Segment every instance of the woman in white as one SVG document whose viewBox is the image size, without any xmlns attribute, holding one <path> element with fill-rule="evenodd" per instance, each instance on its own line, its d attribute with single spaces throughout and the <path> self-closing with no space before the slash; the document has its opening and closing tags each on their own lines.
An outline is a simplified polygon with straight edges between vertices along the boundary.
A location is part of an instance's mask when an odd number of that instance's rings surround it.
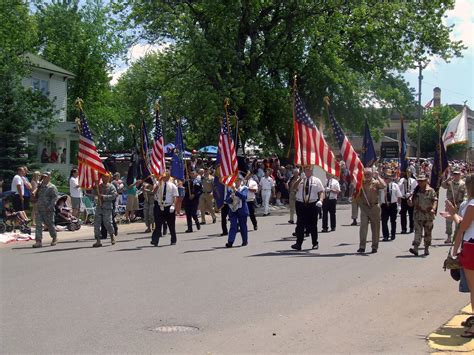
<svg viewBox="0 0 474 355">
<path fill-rule="evenodd" d="M 270 200 L 271 196 L 275 194 L 275 182 L 272 176 L 270 175 L 272 171 L 272 169 L 267 169 L 265 172 L 265 176 L 261 178 L 259 185 L 261 190 L 262 202 L 264 209 L 264 216 L 268 216 L 270 214 L 269 211 Z"/>
<path fill-rule="evenodd" d="M 470 292 L 471 307 L 474 307 L 474 222 L 474 174 L 469 174 L 466 179 L 466 187 L 468 200 L 461 204 L 458 214 L 450 201 L 446 200 L 446 208 L 449 213 L 446 217 L 451 218 L 459 225 L 456 235 L 452 252 L 454 258 L 458 256 L 463 269 Z M 460 336 L 466 338 L 474 338 L 474 316 L 470 316 L 463 324 L 469 328 Z"/>
</svg>

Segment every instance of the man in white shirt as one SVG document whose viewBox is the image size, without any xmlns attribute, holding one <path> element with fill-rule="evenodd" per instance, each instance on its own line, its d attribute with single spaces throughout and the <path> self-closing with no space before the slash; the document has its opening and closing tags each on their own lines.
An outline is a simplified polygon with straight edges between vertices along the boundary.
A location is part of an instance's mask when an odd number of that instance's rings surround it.
<svg viewBox="0 0 474 355">
<path fill-rule="evenodd" d="M 324 188 L 319 178 L 312 175 L 312 167 L 308 165 L 304 167 L 304 176 L 299 184 L 296 196 L 296 212 L 297 216 L 296 235 L 297 239 L 295 244 L 291 246 L 292 249 L 301 250 L 302 244 L 304 240 L 304 235 L 305 231 L 310 231 L 312 242 L 312 249 L 318 249 L 319 245 L 318 243 L 317 220 L 318 222 L 316 204 L 320 198 L 324 200 Z"/>
<path fill-rule="evenodd" d="M 402 176 L 398 184 L 401 194 L 401 208 L 400 212 L 401 222 L 401 234 L 407 234 L 407 213 L 409 218 L 409 234 L 413 233 L 414 229 L 414 225 L 413 214 L 414 209 L 413 206 L 409 206 L 408 203 L 409 198 L 411 197 L 417 185 L 417 183 L 415 179 L 411 177 L 412 175 L 409 169 L 407 172 L 402 172 L 401 175 Z"/>
<path fill-rule="evenodd" d="M 322 212 L 322 232 L 328 232 L 328 214 L 330 215 L 330 219 L 331 231 L 335 231 L 336 227 L 336 207 L 337 199 L 338 195 L 341 191 L 339 182 L 332 174 L 326 173 L 327 182 L 325 188 L 325 198 L 323 201 Z"/>
<path fill-rule="evenodd" d="M 171 237 L 171 245 L 175 245 L 177 241 L 175 226 L 176 215 L 175 214 L 175 207 L 176 199 L 179 195 L 177 186 L 172 182 L 170 180 L 170 176 L 168 171 L 166 171 L 158 183 L 154 186 L 155 200 L 154 214 L 155 224 L 155 228 L 152 234 L 151 241 L 151 245 L 158 246 L 162 233 L 162 229 L 164 221 L 168 226 Z"/>
<path fill-rule="evenodd" d="M 14 192 L 13 204 L 13 208 L 15 212 L 19 212 L 24 211 L 24 193 L 25 189 L 23 177 L 24 176 L 24 172 L 23 167 L 18 167 L 17 169 L 17 173 L 14 177 L 11 184 L 11 191 Z"/>
<path fill-rule="evenodd" d="M 391 240 L 395 240 L 396 230 L 396 222 L 398 207 L 398 203 L 402 196 L 398 185 L 393 180 L 392 170 L 387 170 L 384 179 L 387 186 L 383 189 L 379 190 L 379 202 L 381 206 L 381 213 L 382 233 L 384 242 L 389 240 L 389 234 Z M 388 222 L 390 219 L 390 235 L 389 233 Z"/>
<path fill-rule="evenodd" d="M 270 200 L 271 196 L 275 194 L 275 182 L 271 175 L 272 170 L 268 168 L 265 172 L 265 176 L 261 178 L 260 182 L 260 186 L 262 197 L 262 202 L 264 209 L 264 216 L 268 216 L 270 214 L 269 212 L 269 208 Z"/>
<path fill-rule="evenodd" d="M 254 230 L 258 229 L 256 216 L 255 215 L 255 199 L 256 195 L 255 195 L 258 191 L 258 186 L 257 182 L 253 179 L 251 174 L 249 172 L 245 181 L 245 185 L 248 187 L 247 198 L 247 203 L 249 211 L 249 216 L 251 221 L 253 225 Z"/>
</svg>

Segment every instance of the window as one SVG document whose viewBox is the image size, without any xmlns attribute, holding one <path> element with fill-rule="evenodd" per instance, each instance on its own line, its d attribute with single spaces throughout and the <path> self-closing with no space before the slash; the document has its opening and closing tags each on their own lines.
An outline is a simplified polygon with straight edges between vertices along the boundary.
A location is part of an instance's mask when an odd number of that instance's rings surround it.
<svg viewBox="0 0 474 355">
<path fill-rule="evenodd" d="M 398 139 L 398 133 L 396 132 L 385 132 L 385 136 L 393 139 Z"/>
<path fill-rule="evenodd" d="M 40 91 L 44 96 L 48 96 L 49 94 L 49 82 L 50 81 L 33 78 L 32 79 L 32 87 L 34 91 Z"/>
</svg>

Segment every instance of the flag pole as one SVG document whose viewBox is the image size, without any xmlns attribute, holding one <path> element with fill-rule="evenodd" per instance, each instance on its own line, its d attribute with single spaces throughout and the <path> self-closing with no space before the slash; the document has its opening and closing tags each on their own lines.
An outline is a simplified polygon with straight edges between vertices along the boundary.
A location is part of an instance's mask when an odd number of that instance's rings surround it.
<svg viewBox="0 0 474 355">
<path fill-rule="evenodd" d="M 291 150 L 292 142 L 294 134 L 294 127 L 295 107 L 295 95 L 297 87 L 297 75 L 295 74 L 293 79 L 292 94 L 292 111 L 293 115 L 292 120 L 292 128 L 290 138 L 289 146 L 287 154 L 287 159 L 289 158 Z"/>
</svg>

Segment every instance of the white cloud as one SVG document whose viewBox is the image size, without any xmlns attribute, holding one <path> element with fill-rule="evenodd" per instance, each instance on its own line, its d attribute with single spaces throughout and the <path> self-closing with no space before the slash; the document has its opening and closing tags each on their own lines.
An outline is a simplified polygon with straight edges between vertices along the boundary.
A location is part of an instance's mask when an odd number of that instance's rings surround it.
<svg viewBox="0 0 474 355">
<path fill-rule="evenodd" d="M 451 36 L 453 40 L 462 40 L 464 44 L 468 47 L 468 50 L 463 54 L 472 56 L 474 53 L 474 0 L 456 0 L 455 7 L 454 9 L 447 12 L 447 24 L 454 24 L 454 28 Z"/>
<path fill-rule="evenodd" d="M 127 71 L 129 65 L 150 53 L 156 52 L 160 52 L 164 50 L 169 47 L 170 43 L 156 44 L 149 44 L 139 43 L 134 45 L 128 50 L 127 57 L 127 64 L 118 65 L 111 74 L 110 84 L 115 85 L 118 81 L 121 76 Z"/>
</svg>

